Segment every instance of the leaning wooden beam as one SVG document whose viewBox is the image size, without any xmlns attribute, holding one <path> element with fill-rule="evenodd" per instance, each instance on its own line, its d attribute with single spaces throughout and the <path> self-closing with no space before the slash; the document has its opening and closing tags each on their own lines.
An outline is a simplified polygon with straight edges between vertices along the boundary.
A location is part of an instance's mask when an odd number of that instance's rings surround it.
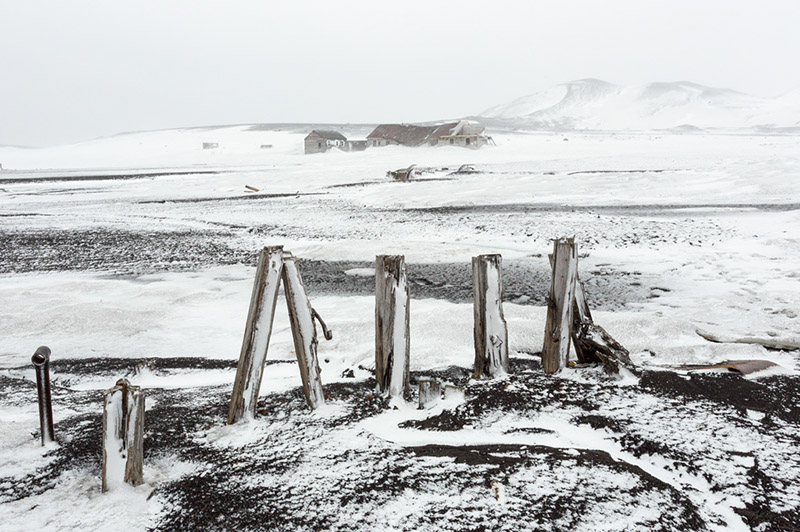
<svg viewBox="0 0 800 532">
<path fill-rule="evenodd" d="M 135 486 L 143 483 L 143 438 L 144 416 L 144 394 L 138 386 L 131 386 L 126 379 L 119 379 L 115 386 L 106 392 L 104 404 L 103 431 L 102 491 L 105 492 L 124 483 L 128 483 Z"/>
<path fill-rule="evenodd" d="M 244 417 L 251 417 L 255 415 L 255 410 L 269 344 L 283 265 L 283 246 L 264 247 L 260 252 L 239 361 L 227 420 L 229 424 L 237 422 Z"/>
<path fill-rule="evenodd" d="M 502 289 L 501 254 L 473 256 L 472 263 L 474 299 L 474 340 L 475 356 L 473 378 L 494 377 L 509 372 L 508 338 L 507 327 L 502 308 Z"/>
<path fill-rule="evenodd" d="M 375 352 L 376 362 L 376 378 L 379 392 L 392 397 L 401 397 L 408 398 L 410 394 L 409 384 L 410 372 L 410 335 L 409 331 L 410 295 L 407 279 L 407 272 L 403 256 L 380 255 L 376 257 L 376 348 Z"/>
<path fill-rule="evenodd" d="M 317 352 L 318 348 L 318 341 L 314 321 L 314 313 L 307 296 L 295 257 L 284 257 L 283 277 L 284 289 L 292 332 L 296 356 L 300 370 L 304 394 L 307 403 L 313 410 L 324 404 L 324 395 L 320 375 Z"/>
<path fill-rule="evenodd" d="M 553 268 L 548 303 L 547 316 L 542 354 L 542 365 L 545 373 L 552 374 L 561 371 L 567 364 L 570 345 L 570 337 L 577 271 L 577 257 L 574 238 L 562 238 L 554 241 L 553 262 Z"/>
</svg>

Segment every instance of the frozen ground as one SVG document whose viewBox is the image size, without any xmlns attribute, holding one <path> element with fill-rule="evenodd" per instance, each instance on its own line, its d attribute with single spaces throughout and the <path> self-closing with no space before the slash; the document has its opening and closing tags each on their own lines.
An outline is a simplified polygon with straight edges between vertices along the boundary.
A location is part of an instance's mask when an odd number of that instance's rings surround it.
<svg viewBox="0 0 800 532">
<path fill-rule="evenodd" d="M 800 343 L 800 140 L 795 136 L 496 134 L 497 147 L 485 150 L 380 148 L 361 153 L 302 156 L 302 131 L 240 127 L 133 134 L 48 150 L 1 149 L 0 202 L 0 418 L 0 520 L 8 530 L 98 528 L 112 519 L 131 529 L 387 529 L 780 530 L 800 526 L 798 352 L 768 351 L 756 345 L 709 343 L 694 332 L 697 327 L 726 336 L 756 336 Z M 467 384 L 472 357 L 470 256 L 492 252 L 503 253 L 506 309 L 515 373 L 501 381 L 468 384 L 465 398 L 427 411 L 388 407 L 373 394 L 373 259 L 377 253 L 405 253 L 412 287 L 412 372 Z M 328 407 L 313 415 L 302 406 L 286 310 L 279 308 L 256 422 L 231 428 L 223 425 L 240 345 L 258 247 L 280 243 L 303 259 L 302 271 L 314 305 L 335 333 L 320 349 Z M 638 373 L 618 382 L 591 368 L 567 370 L 557 379 L 542 376 L 537 355 L 542 345 L 550 238 L 575 234 L 580 245 L 580 271 L 599 322 L 631 350 Z M 105 495 L 99 493 L 101 392 L 123 374 L 147 389 L 145 485 Z M 38 426 L 30 355 L 41 343 L 52 347 L 57 445 L 42 451 L 31 436 Z M 729 374 L 675 372 L 673 365 L 764 357 L 783 368 L 748 380 Z M 384 172 L 414 163 L 442 169 L 415 183 L 390 182 Z M 451 175 L 463 163 L 474 163 L 478 174 Z M 202 141 L 220 142 L 220 150 L 199 150 Z"/>
</svg>

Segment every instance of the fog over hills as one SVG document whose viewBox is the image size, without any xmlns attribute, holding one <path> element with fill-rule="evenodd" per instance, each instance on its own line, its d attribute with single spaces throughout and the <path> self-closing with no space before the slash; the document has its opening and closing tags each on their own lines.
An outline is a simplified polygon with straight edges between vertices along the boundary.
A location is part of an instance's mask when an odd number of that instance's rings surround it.
<svg viewBox="0 0 800 532">
<path fill-rule="evenodd" d="M 708 87 L 687 81 L 651 83 L 639 86 L 620 86 L 597 79 L 583 79 L 557 85 L 547 89 L 483 111 L 479 116 L 512 126 L 537 129 L 642 130 L 677 128 L 692 126 L 700 128 L 789 128 L 800 127 L 800 87 L 776 98 L 763 98 L 727 89 Z"/>
</svg>

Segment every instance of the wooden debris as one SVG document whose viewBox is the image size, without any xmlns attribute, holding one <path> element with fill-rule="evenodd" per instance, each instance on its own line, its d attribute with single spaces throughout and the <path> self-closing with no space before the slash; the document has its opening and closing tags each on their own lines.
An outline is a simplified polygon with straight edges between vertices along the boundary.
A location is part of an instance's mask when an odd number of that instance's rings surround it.
<svg viewBox="0 0 800 532">
<path fill-rule="evenodd" d="M 494 377 L 509 372 L 508 338 L 507 327 L 502 308 L 502 287 L 501 254 L 473 256 L 472 263 L 474 299 L 474 342 L 475 356 L 473 378 Z"/>
<path fill-rule="evenodd" d="M 463 386 L 458 386 L 450 383 L 444 385 L 443 397 L 445 400 L 455 398 L 464 399 L 465 389 Z"/>
<path fill-rule="evenodd" d="M 376 361 L 376 378 L 380 392 L 391 397 L 409 397 L 410 357 L 410 334 L 409 330 L 410 298 L 406 267 L 403 256 L 380 255 L 376 257 L 376 305 L 375 309 L 376 345 L 375 353 Z"/>
<path fill-rule="evenodd" d="M 232 424 L 247 416 L 254 417 L 256 404 L 267 354 L 283 265 L 283 246 L 264 247 L 260 252 L 240 357 L 228 415 L 228 423 Z"/>
<path fill-rule="evenodd" d="M 246 191 L 251 192 L 259 192 L 259 189 L 256 188 L 249 185 L 245 185 L 245 187 Z"/>
<path fill-rule="evenodd" d="M 126 379 L 119 379 L 115 386 L 106 392 L 104 403 L 103 428 L 102 491 L 105 492 L 123 483 L 128 483 L 135 486 L 143 483 L 143 433 L 145 409 L 144 394 L 139 386 L 131 386 Z"/>
<path fill-rule="evenodd" d="M 422 377 L 419 379 L 418 400 L 419 409 L 426 409 L 438 403 L 441 397 L 441 383 L 437 379 L 426 377 Z"/>
<path fill-rule="evenodd" d="M 567 364 L 570 345 L 570 331 L 572 324 L 572 318 L 577 272 L 577 255 L 574 238 L 562 238 L 554 241 L 553 262 L 553 271 L 551 281 L 542 355 L 542 365 L 545 373 L 552 374 L 561 371 Z"/>
<path fill-rule="evenodd" d="M 627 350 L 620 344 L 602 327 L 589 321 L 581 324 L 575 335 L 576 341 L 576 352 L 582 352 L 586 361 L 600 360 L 608 373 L 619 373 L 619 366 L 633 367 Z"/>
<path fill-rule="evenodd" d="M 283 270 L 283 277 L 284 289 L 297 359 L 300 370 L 304 393 L 307 404 L 314 409 L 324 404 L 324 395 L 320 375 L 320 370 L 317 353 L 318 343 L 314 319 L 315 312 L 312 308 L 306 293 L 295 257 L 284 257 Z"/>
<path fill-rule="evenodd" d="M 788 340 L 784 340 L 772 338 L 746 337 L 733 337 L 716 334 L 700 329 L 696 329 L 696 333 L 705 339 L 712 342 L 719 343 L 735 343 L 760 345 L 768 349 L 785 350 L 796 350 L 800 349 L 800 343 Z"/>
<path fill-rule="evenodd" d="M 628 351 L 620 344 L 601 326 L 594 324 L 590 308 L 586 299 L 584 286 L 578 275 L 576 263 L 575 286 L 575 295 L 573 303 L 571 324 L 570 331 L 572 343 L 575 349 L 578 363 L 602 363 L 608 373 L 619 373 L 619 366 L 633 367 Z M 549 254 L 551 270 L 554 264 L 553 255 Z M 575 244 L 575 253 L 577 257 L 577 244 Z"/>
<path fill-rule="evenodd" d="M 747 375 L 761 371 L 781 366 L 771 361 L 754 359 L 756 360 L 745 360 L 725 361 L 718 364 L 708 365 L 690 365 L 676 366 L 675 369 L 686 370 L 690 371 L 695 370 L 727 369 L 730 371 L 739 373 L 743 375 Z"/>
<path fill-rule="evenodd" d="M 415 173 L 415 169 L 416 165 L 412 163 L 408 168 L 400 169 L 393 171 L 387 171 L 387 177 L 391 177 L 396 180 L 401 181 L 408 181 L 414 177 Z"/>
</svg>

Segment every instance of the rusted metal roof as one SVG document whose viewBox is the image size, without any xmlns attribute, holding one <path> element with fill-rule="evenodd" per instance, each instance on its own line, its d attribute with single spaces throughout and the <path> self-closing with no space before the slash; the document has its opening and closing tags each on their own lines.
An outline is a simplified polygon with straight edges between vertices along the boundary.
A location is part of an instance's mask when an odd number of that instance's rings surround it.
<svg viewBox="0 0 800 532">
<path fill-rule="evenodd" d="M 306 138 L 311 135 L 315 134 L 324 139 L 329 140 L 338 140 L 345 141 L 347 140 L 345 136 L 338 132 L 330 130 L 312 130 Z"/>
<path fill-rule="evenodd" d="M 417 146 L 426 142 L 431 139 L 449 135 L 458 124 L 456 121 L 452 123 L 430 126 L 425 126 L 401 124 L 382 124 L 378 126 L 367 137 L 368 140 L 389 140 L 405 146 Z"/>
</svg>

